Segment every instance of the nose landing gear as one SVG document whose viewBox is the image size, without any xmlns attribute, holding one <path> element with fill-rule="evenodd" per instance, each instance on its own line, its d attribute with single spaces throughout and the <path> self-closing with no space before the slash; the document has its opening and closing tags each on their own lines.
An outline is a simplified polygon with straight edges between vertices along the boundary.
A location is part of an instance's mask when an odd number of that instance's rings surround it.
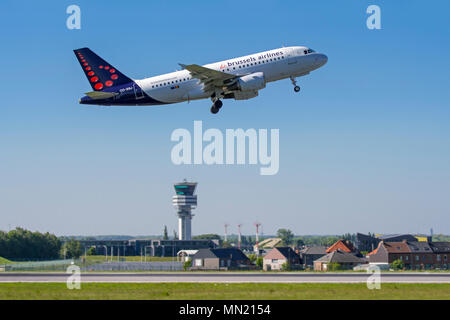
<svg viewBox="0 0 450 320">
<path fill-rule="evenodd" d="M 294 77 L 290 77 L 291 81 L 294 86 L 294 90 L 297 94 L 301 89 L 298 85 L 297 87 L 297 82 Z"/>
</svg>

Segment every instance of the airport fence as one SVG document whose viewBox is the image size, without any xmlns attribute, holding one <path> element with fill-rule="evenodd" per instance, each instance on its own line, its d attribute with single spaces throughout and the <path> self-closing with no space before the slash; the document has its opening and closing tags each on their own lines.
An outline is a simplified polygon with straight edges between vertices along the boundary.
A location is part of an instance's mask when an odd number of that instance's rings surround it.
<svg viewBox="0 0 450 320">
<path fill-rule="evenodd" d="M 131 271 L 129 272 L 136 271 L 183 271 L 183 262 L 175 261 L 164 261 L 142 262 L 107 262 L 99 264 L 94 264 L 80 268 L 83 271 Z"/>
<path fill-rule="evenodd" d="M 69 265 L 73 264 L 71 263 L 78 264 L 79 260 L 66 259 L 64 260 L 37 261 L 27 262 L 11 263 L 3 265 L 0 265 L 0 271 L 65 271 Z"/>
</svg>

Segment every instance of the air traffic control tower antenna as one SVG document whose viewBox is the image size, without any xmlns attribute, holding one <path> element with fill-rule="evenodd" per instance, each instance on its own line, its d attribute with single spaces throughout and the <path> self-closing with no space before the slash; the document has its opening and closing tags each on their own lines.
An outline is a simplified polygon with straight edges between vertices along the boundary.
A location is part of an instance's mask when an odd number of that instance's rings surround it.
<svg viewBox="0 0 450 320">
<path fill-rule="evenodd" d="M 196 182 L 188 182 L 185 180 L 179 183 L 175 183 L 174 186 L 176 194 L 173 198 L 173 204 L 177 210 L 178 220 L 178 236 L 179 240 L 191 240 L 191 222 L 193 215 L 191 212 L 191 210 L 196 208 L 197 204 L 197 195 L 194 194 L 197 184 Z"/>
</svg>

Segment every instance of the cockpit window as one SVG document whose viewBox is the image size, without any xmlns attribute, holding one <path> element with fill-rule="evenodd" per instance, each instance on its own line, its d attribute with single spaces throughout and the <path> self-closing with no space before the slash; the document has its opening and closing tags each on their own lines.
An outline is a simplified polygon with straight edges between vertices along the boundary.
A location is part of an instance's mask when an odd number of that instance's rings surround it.
<svg viewBox="0 0 450 320">
<path fill-rule="evenodd" d="M 306 55 L 310 53 L 314 53 L 315 51 L 312 49 L 305 49 L 304 51 L 303 49 L 303 54 Z M 299 53 L 301 52 L 300 50 Z"/>
</svg>

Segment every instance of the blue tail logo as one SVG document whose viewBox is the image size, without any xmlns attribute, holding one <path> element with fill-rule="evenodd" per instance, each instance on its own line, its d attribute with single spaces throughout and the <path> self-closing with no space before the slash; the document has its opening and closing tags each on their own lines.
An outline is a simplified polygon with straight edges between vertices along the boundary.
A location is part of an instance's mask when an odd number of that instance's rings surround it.
<svg viewBox="0 0 450 320">
<path fill-rule="evenodd" d="M 118 70 L 110 64 L 101 58 L 91 50 L 88 48 L 75 49 L 74 52 L 91 86 L 94 91 L 101 91 L 106 88 L 120 85 L 125 84 L 132 82 L 132 80 L 123 74 Z"/>
</svg>

